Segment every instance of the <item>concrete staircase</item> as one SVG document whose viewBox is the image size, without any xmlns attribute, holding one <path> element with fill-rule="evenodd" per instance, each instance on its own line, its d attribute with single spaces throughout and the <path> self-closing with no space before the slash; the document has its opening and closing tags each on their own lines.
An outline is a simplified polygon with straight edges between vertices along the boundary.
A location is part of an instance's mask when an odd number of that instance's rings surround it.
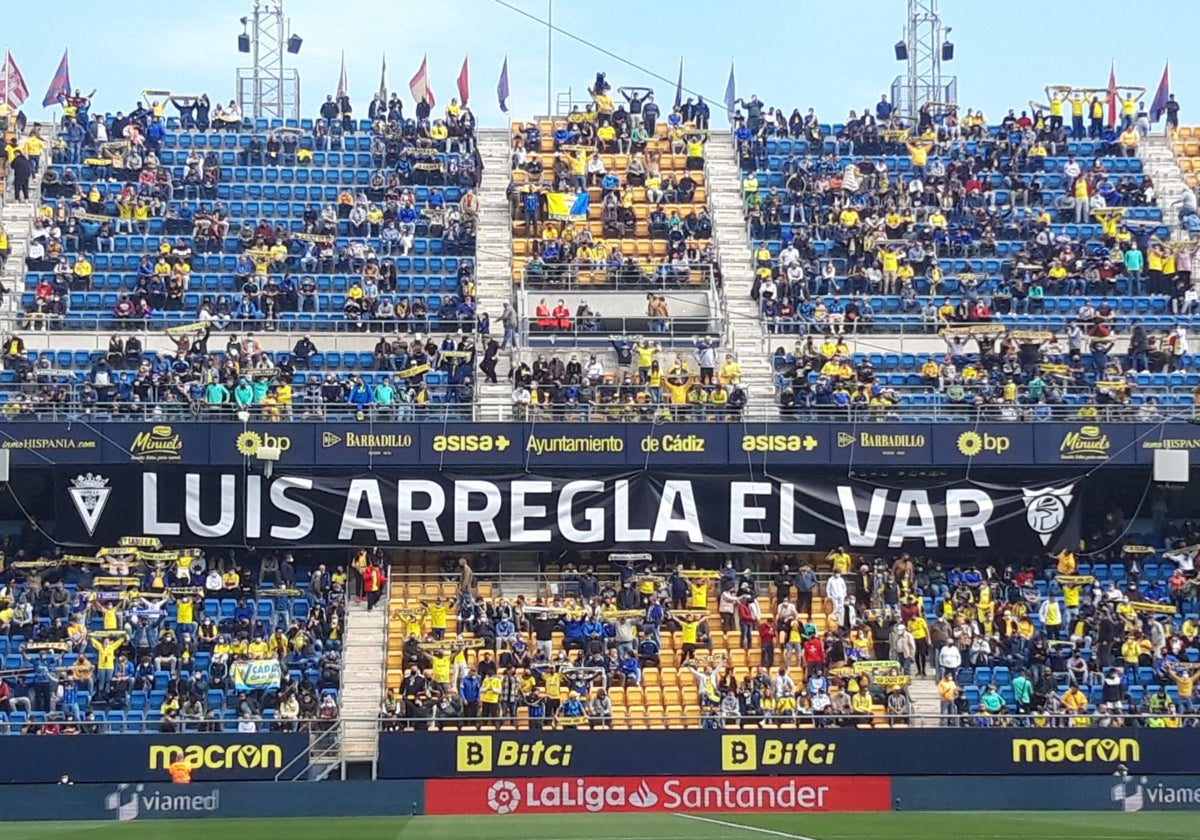
<svg viewBox="0 0 1200 840">
<path fill-rule="evenodd" d="M 934 675 L 936 669 L 934 664 L 930 663 L 927 669 L 929 676 L 914 676 L 908 690 L 913 712 L 915 726 L 931 727 L 937 724 L 936 718 L 940 713 L 940 700 Z"/>
<path fill-rule="evenodd" d="M 1162 134 L 1156 133 L 1144 138 L 1139 148 L 1139 156 L 1142 160 L 1145 173 L 1153 179 L 1156 192 L 1156 203 L 1162 212 L 1164 221 L 1171 229 L 1171 239 L 1182 240 L 1189 238 L 1178 223 L 1179 204 L 1183 195 L 1189 188 L 1185 182 L 1168 138 Z"/>
<path fill-rule="evenodd" d="M 512 260 L 511 223 L 505 194 L 510 174 L 509 130 L 503 129 L 478 129 L 477 140 L 484 167 L 482 182 L 478 194 L 480 213 L 477 230 L 476 279 L 479 312 L 488 312 L 492 320 L 492 332 L 499 341 L 504 332 L 499 322 L 504 303 L 514 299 L 511 275 Z M 511 386 L 502 376 L 509 368 L 503 362 L 498 367 L 499 385 L 489 385 L 480 373 L 476 391 L 476 418 L 483 420 L 507 419 L 511 412 Z"/>
<path fill-rule="evenodd" d="M 383 597 L 375 610 L 367 611 L 364 603 L 352 602 L 348 603 L 342 678 L 341 707 L 340 711 L 343 724 L 342 757 L 345 762 L 375 762 L 378 755 L 378 718 L 381 707 L 386 666 L 388 600 Z"/>
<path fill-rule="evenodd" d="M 727 323 L 724 346 L 732 349 L 743 371 L 743 383 L 752 409 L 769 405 L 774 401 L 773 374 L 757 306 L 750 296 L 754 278 L 750 238 L 744 217 L 740 183 L 741 177 L 730 132 L 712 132 L 706 148 L 706 182 L 713 221 L 714 233 L 724 279 L 725 312 Z"/>
<path fill-rule="evenodd" d="M 10 252 L 0 277 L 0 282 L 8 291 L 0 305 L 0 314 L 13 315 L 20 313 L 20 298 L 24 290 L 25 260 L 28 252 L 29 238 L 37 208 L 40 204 L 40 186 L 43 174 L 51 161 L 50 142 L 57 134 L 57 126 L 52 123 L 34 123 L 27 126 L 27 133 L 37 128 L 42 138 L 47 140 L 48 147 L 41 157 L 41 168 L 30 180 L 30 201 L 17 202 L 6 195 L 0 195 L 0 219 L 8 235 Z"/>
</svg>

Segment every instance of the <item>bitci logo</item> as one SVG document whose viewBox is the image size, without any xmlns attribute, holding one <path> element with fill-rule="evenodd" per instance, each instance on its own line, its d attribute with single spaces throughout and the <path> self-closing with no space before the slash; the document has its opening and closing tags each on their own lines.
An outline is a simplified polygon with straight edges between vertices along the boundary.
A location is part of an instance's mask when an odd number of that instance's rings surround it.
<svg viewBox="0 0 1200 840">
<path fill-rule="evenodd" d="M 500 815 L 504 815 L 515 812 L 520 805 L 521 799 L 520 792 L 516 784 L 507 780 L 500 780 L 492 784 L 487 793 L 487 804 L 491 810 Z"/>
</svg>

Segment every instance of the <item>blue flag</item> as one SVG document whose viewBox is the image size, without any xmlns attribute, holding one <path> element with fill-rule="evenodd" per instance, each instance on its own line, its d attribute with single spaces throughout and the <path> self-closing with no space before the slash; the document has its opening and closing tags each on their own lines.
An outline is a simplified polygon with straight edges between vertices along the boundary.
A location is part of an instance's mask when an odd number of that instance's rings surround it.
<svg viewBox="0 0 1200 840">
<path fill-rule="evenodd" d="M 504 113 L 508 113 L 507 102 L 510 94 L 509 87 L 507 56 L 505 56 L 497 88 L 497 93 L 500 110 Z"/>
<path fill-rule="evenodd" d="M 68 53 L 64 49 L 64 53 L 42 103 L 45 108 L 58 104 L 61 96 L 68 96 L 71 92 L 68 61 Z"/>
<path fill-rule="evenodd" d="M 674 103 L 674 108 L 678 109 L 681 107 L 683 99 L 683 58 L 681 57 Z"/>
<path fill-rule="evenodd" d="M 1149 114 L 1151 122 L 1156 122 L 1160 120 L 1165 113 L 1170 93 L 1169 68 L 1169 61 L 1164 68 L 1163 74 L 1151 105 Z"/>
<path fill-rule="evenodd" d="M 734 65 L 731 60 L 731 65 L 730 72 L 725 92 L 724 101 L 727 111 L 728 120 L 732 126 L 736 106 L 736 87 L 734 69 Z"/>
</svg>

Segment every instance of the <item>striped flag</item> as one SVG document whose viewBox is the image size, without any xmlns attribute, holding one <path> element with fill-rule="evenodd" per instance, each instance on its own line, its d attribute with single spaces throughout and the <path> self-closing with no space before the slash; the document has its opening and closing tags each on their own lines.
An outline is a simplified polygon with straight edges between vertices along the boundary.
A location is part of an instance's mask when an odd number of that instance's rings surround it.
<svg viewBox="0 0 1200 840">
<path fill-rule="evenodd" d="M 48 107 L 58 104 L 61 97 L 69 96 L 71 92 L 71 85 L 69 73 L 68 52 L 64 49 L 64 54 L 52 79 L 46 94 L 42 102 L 43 107 Z"/>
<path fill-rule="evenodd" d="M 348 96 L 348 77 L 345 64 L 343 51 L 341 57 L 341 65 L 338 83 L 335 97 L 339 102 L 343 97 Z"/>
<path fill-rule="evenodd" d="M 677 83 L 673 107 L 677 109 L 681 108 L 683 97 L 683 83 L 684 61 L 682 56 L 681 56 Z"/>
<path fill-rule="evenodd" d="M 1162 118 L 1165 113 L 1170 94 L 1169 61 L 1165 67 L 1158 87 L 1151 105 L 1149 114 L 1151 122 L 1157 122 Z"/>
<path fill-rule="evenodd" d="M 731 59 L 731 66 L 724 97 L 724 103 L 726 107 L 728 119 L 731 125 L 733 121 L 736 108 L 736 86 L 733 61 Z"/>
<path fill-rule="evenodd" d="M 415 101 L 419 103 L 424 100 L 431 108 L 435 103 L 435 98 L 429 82 L 429 76 L 427 66 L 427 56 L 423 56 L 423 60 L 417 72 L 410 81 L 410 91 Z"/>
<path fill-rule="evenodd" d="M 28 97 L 29 93 L 27 85 L 10 52 L 6 51 L 5 60 L 3 66 L 0 70 L 0 93 L 4 102 L 10 106 L 13 110 L 17 110 Z"/>
<path fill-rule="evenodd" d="M 1112 128 L 1117 124 L 1119 105 L 1117 83 L 1115 75 L 1115 60 L 1110 66 L 1110 77 L 1107 90 L 1108 108 L 1108 114 L 1107 125 Z"/>
<path fill-rule="evenodd" d="M 469 67 L 468 63 L 469 57 L 465 55 L 463 64 L 457 79 L 457 86 L 462 107 L 467 107 L 469 96 Z"/>
<path fill-rule="evenodd" d="M 505 57 L 497 87 L 497 93 L 500 110 L 504 113 L 508 113 L 507 100 L 510 96 L 508 70 L 507 55 Z"/>
</svg>

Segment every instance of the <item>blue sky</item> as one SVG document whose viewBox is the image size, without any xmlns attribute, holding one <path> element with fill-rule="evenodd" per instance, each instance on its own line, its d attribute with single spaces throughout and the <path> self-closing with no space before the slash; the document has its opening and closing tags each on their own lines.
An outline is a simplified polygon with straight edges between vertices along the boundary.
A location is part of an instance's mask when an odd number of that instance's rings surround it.
<svg viewBox="0 0 1200 840">
<path fill-rule="evenodd" d="M 685 63 L 685 88 L 720 102 L 733 58 L 739 92 L 788 109 L 814 107 L 825 121 L 840 121 L 849 109 L 874 103 L 906 65 L 895 61 L 891 46 L 903 35 L 905 0 L 868 0 L 855 4 L 786 0 L 737 3 L 700 0 L 689 4 L 604 0 L 605 24 L 596 24 L 595 2 L 553 0 L 555 24 L 672 81 L 661 82 L 559 34 L 554 35 L 553 88 L 556 93 L 573 86 L 578 96 L 602 68 L 614 85 L 654 85 L 660 101 L 671 102 L 681 54 Z M 957 58 L 943 71 L 957 74 L 960 106 L 983 108 L 996 122 L 1008 107 L 1022 108 L 1050 82 L 1095 87 L 1106 86 L 1110 61 L 1115 59 L 1118 83 L 1156 87 L 1167 58 L 1184 122 L 1200 122 L 1200 104 L 1189 104 L 1191 91 L 1200 89 L 1200 55 L 1171 33 L 1192 30 L 1197 0 L 1153 0 L 1144 6 L 1115 0 L 1007 0 L 1002 6 L 977 0 L 941 0 L 942 21 L 952 26 Z M 389 88 L 405 90 L 424 53 L 429 53 L 431 81 L 440 106 L 452 96 L 464 53 L 470 53 L 473 110 L 483 125 L 503 125 L 506 119 L 496 105 L 495 88 L 503 57 L 509 57 L 511 115 L 520 118 L 546 111 L 546 28 L 490 0 L 429 0 L 423 3 L 370 0 L 285 0 L 293 31 L 305 39 L 294 64 L 300 71 L 305 116 L 311 116 L 336 85 L 341 51 L 345 50 L 352 101 L 363 107 L 379 85 L 381 54 L 387 52 Z M 210 94 L 214 102 L 232 98 L 235 68 L 245 57 L 235 50 L 240 17 L 250 13 L 251 0 L 161 3 L 143 24 L 138 13 L 95 13 L 93 2 L 57 0 L 52 14 L 65 25 L 47 25 L 46 5 L 38 0 L 4 0 L 5 21 L 26 21 L 10 48 L 32 91 L 25 112 L 42 117 L 40 102 L 65 47 L 70 49 L 72 82 L 86 91 L 98 88 L 94 110 L 130 110 L 143 88 Z M 507 0 L 544 20 L 549 0 Z M 679 8 L 703 11 L 700 21 L 686 20 Z"/>
</svg>

